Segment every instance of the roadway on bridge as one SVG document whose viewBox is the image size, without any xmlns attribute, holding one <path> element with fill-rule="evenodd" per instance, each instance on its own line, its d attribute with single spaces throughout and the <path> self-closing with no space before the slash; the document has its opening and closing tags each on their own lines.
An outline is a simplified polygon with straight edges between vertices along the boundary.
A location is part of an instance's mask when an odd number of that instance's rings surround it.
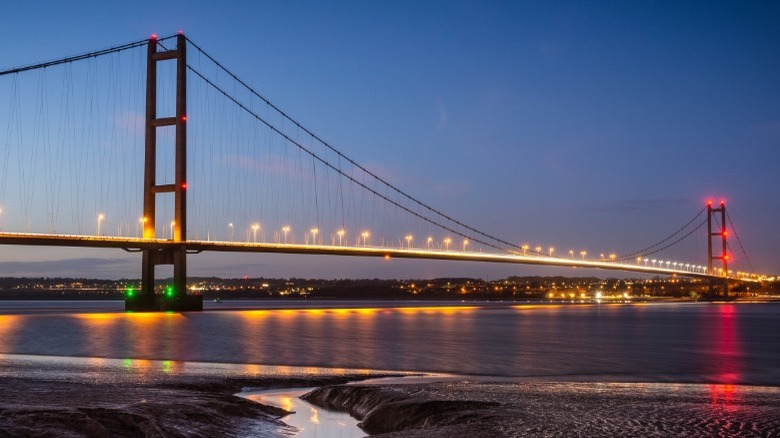
<svg viewBox="0 0 780 438">
<path fill-rule="evenodd" d="M 722 277 L 681 269 L 674 269 L 636 264 L 571 258 L 551 257 L 539 255 L 525 255 L 518 253 L 493 253 L 473 251 L 439 250 L 431 250 L 419 248 L 394 248 L 371 246 L 348 246 L 313 244 L 211 241 L 193 240 L 177 242 L 166 239 L 155 239 L 103 236 L 0 232 L 0 244 L 7 245 L 84 247 L 99 248 L 117 248 L 132 252 L 148 249 L 185 245 L 190 253 L 198 253 L 207 251 L 218 252 L 241 252 L 374 257 L 441 260 L 551 266 L 555 267 L 588 268 L 662 275 L 674 275 L 706 279 L 724 279 Z M 741 278 L 729 278 L 733 280 L 750 281 L 756 280 Z"/>
</svg>

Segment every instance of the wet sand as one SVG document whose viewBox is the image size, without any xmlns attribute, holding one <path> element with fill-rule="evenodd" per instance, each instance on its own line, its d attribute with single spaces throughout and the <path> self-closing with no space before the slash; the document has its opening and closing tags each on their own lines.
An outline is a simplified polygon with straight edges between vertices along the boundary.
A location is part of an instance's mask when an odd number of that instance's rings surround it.
<svg viewBox="0 0 780 438">
<path fill-rule="evenodd" d="M 297 431 L 279 419 L 289 413 L 282 409 L 253 402 L 234 394 L 243 390 L 318 386 L 343 383 L 384 374 L 353 370 L 182 363 L 162 361 L 141 361 L 0 355 L 0 436 L 19 437 L 82 437 L 237 437 L 254 436 L 271 437 L 292 435 Z"/>
<path fill-rule="evenodd" d="M 380 437 L 494 437 L 563 436 L 601 437 L 628 436 L 778 436 L 780 432 L 780 388 L 736 385 L 645 383 L 523 382 L 490 382 L 489 377 L 474 380 L 400 385 L 339 385 L 320 388 L 303 397 L 311 403 L 328 408 L 346 410 L 359 419 L 364 430 Z"/>
<path fill-rule="evenodd" d="M 287 411 L 248 400 L 235 394 L 251 389 L 318 387 L 303 397 L 312 404 L 353 414 L 367 433 L 382 437 L 619 436 L 777 436 L 780 432 L 780 388 L 764 386 L 625 382 L 619 383 L 521 381 L 486 377 L 448 376 L 396 379 L 373 379 L 402 373 L 360 370 L 218 364 L 180 362 L 0 355 L 0 436 L 181 437 L 245 436 L 292 437 L 298 431 L 284 422 Z"/>
</svg>

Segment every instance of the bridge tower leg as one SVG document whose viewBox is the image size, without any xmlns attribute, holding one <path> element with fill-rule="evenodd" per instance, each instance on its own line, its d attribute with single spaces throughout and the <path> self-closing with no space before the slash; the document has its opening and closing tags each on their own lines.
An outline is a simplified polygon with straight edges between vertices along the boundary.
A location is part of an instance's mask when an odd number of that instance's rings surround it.
<svg viewBox="0 0 780 438">
<path fill-rule="evenodd" d="M 707 210 L 707 215 L 708 235 L 707 239 L 708 245 L 708 275 L 714 275 L 713 266 L 713 260 L 720 260 L 722 263 L 723 274 L 722 289 L 722 298 L 728 298 L 728 261 L 729 257 L 727 251 L 726 211 L 725 202 L 721 200 L 719 208 L 713 208 L 712 201 L 708 201 Z M 712 238 L 714 237 L 720 237 L 721 243 L 721 254 L 714 256 Z M 713 214 L 720 213 L 720 230 L 713 233 L 712 220 Z M 711 277 L 709 287 L 710 297 L 714 296 L 715 279 Z"/>
<path fill-rule="evenodd" d="M 138 295 L 126 299 L 125 310 L 144 311 L 173 311 L 202 310 L 202 295 L 187 295 L 186 246 L 186 86 L 186 38 L 180 33 L 177 37 L 177 47 L 172 50 L 158 51 L 158 43 L 155 35 L 150 39 L 148 45 L 147 69 L 144 194 L 143 239 L 156 239 L 156 194 L 174 192 L 174 215 L 172 240 L 177 244 L 172 247 L 168 245 L 143 250 L 142 259 L 142 283 Z M 157 118 L 157 61 L 176 60 L 176 113 L 174 117 Z M 157 127 L 175 126 L 175 180 L 173 184 L 156 184 Z M 155 266 L 173 264 L 173 284 L 165 286 L 159 295 L 155 292 Z"/>
</svg>

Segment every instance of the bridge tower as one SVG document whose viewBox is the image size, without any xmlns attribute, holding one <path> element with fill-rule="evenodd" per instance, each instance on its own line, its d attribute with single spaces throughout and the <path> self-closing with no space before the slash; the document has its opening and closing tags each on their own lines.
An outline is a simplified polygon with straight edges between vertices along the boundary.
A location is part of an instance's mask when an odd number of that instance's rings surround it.
<svg viewBox="0 0 780 438">
<path fill-rule="evenodd" d="M 172 240 L 179 245 L 142 249 L 142 283 L 138 295 L 126 299 L 126 310 L 144 311 L 183 310 L 202 310 L 202 295 L 187 295 L 186 273 L 186 191 L 187 187 L 186 166 L 186 38 L 180 32 L 176 39 L 177 45 L 175 49 L 158 51 L 158 41 L 154 34 L 148 42 L 145 130 L 145 158 L 143 235 L 144 239 L 156 239 L 156 194 L 174 192 L 174 216 Z M 176 60 L 176 102 L 175 117 L 157 117 L 157 62 Z M 175 126 L 175 161 L 174 182 L 160 184 L 156 181 L 157 127 Z M 155 267 L 159 265 L 173 264 L 173 284 L 165 286 L 161 294 L 155 294 Z"/>
<path fill-rule="evenodd" d="M 721 201 L 719 207 L 713 208 L 711 199 L 707 204 L 708 246 L 708 263 L 707 272 L 710 276 L 714 274 L 713 265 L 713 260 L 721 260 L 724 277 L 722 282 L 723 294 L 723 298 L 728 298 L 728 264 L 729 256 L 727 252 L 727 243 L 726 241 L 728 232 L 726 228 L 726 212 L 725 201 Z M 719 237 L 721 241 L 721 251 L 720 255 L 713 255 L 713 244 L 712 237 Z M 712 220 L 713 214 L 720 213 L 720 230 L 713 233 L 713 227 Z M 714 296 L 714 285 L 715 279 L 711 279 L 709 289 L 710 296 Z"/>
</svg>

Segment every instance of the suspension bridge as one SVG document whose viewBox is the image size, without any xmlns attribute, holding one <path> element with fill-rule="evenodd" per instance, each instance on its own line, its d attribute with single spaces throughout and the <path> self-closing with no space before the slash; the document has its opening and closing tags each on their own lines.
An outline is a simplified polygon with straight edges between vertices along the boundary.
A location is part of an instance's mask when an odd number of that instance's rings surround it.
<svg viewBox="0 0 780 438">
<path fill-rule="evenodd" d="M 5 121 L 6 134 L 0 145 L 0 245 L 15 245 L 113 248 L 142 253 L 142 280 L 139 289 L 127 292 L 127 310 L 196 310 L 202 308 L 202 298 L 187 291 L 187 255 L 207 251 L 305 254 L 445 260 L 584 268 L 694 277 L 709 281 L 727 295 L 729 281 L 760 281 L 765 277 L 755 272 L 723 202 L 709 202 L 694 217 L 663 239 L 633 252 L 589 255 L 583 250 L 559 250 L 515 242 L 468 224 L 423 201 L 343 153 L 275 105 L 184 34 L 144 39 L 92 52 L 0 71 L 2 93 L 0 121 Z M 705 262 L 678 261 L 670 254 L 694 236 L 707 236 Z M 170 285 L 155 284 L 155 270 L 158 265 L 173 265 L 173 279 Z"/>
</svg>

